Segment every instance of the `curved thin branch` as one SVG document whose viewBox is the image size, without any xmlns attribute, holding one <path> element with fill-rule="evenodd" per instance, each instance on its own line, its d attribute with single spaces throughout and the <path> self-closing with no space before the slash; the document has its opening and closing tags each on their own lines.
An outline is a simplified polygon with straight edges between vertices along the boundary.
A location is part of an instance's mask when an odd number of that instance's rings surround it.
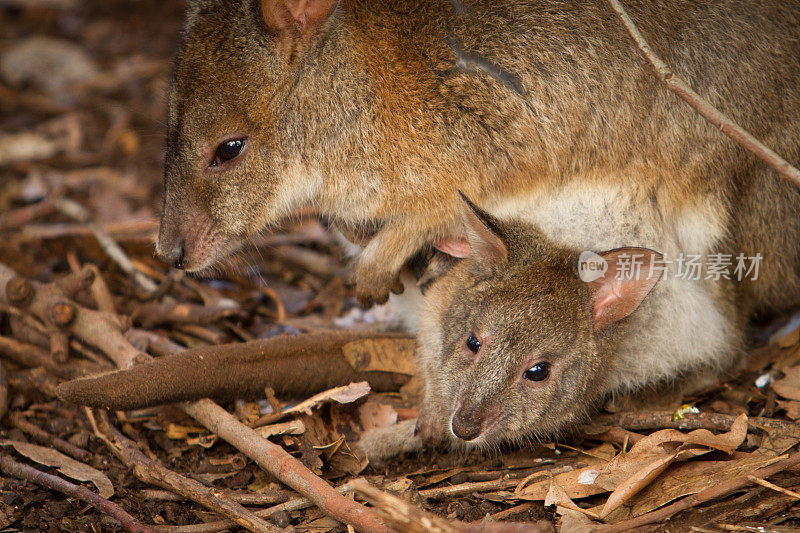
<svg viewBox="0 0 800 533">
<path fill-rule="evenodd" d="M 800 188 L 800 171 L 737 124 L 729 117 L 717 109 L 709 102 L 697 93 L 682 79 L 675 74 L 660 57 L 656 55 L 625 10 L 619 0 L 607 0 L 610 5 L 633 39 L 639 49 L 652 65 L 658 77 L 666 84 L 667 88 L 686 102 L 704 118 L 741 146 L 755 155 L 777 172 L 780 176 L 790 181 Z"/>
</svg>

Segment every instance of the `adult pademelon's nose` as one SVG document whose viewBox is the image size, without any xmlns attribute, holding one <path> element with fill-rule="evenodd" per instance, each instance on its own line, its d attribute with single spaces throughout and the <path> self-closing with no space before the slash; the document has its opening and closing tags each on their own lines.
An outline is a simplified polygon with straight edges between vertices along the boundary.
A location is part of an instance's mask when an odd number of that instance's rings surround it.
<svg viewBox="0 0 800 533">
<path fill-rule="evenodd" d="M 465 441 L 471 441 L 477 439 L 480 435 L 482 431 L 483 419 L 476 411 L 458 409 L 451 420 L 451 430 L 457 437 Z"/>
</svg>

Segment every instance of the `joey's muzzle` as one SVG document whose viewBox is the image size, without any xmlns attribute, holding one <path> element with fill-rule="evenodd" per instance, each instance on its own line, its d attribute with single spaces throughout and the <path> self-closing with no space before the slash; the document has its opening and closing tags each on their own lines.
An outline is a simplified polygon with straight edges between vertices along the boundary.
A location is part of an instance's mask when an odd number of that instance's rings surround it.
<svg viewBox="0 0 800 533">
<path fill-rule="evenodd" d="M 474 441 L 484 434 L 487 429 L 499 415 L 499 409 L 495 407 L 490 407 L 480 404 L 470 404 L 459 401 L 450 422 L 450 428 L 455 436 L 467 442 Z"/>
</svg>

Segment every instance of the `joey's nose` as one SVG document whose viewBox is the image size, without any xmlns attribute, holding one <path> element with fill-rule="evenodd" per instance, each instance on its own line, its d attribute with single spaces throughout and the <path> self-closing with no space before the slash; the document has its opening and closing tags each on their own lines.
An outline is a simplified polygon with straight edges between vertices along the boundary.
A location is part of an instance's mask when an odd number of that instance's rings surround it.
<svg viewBox="0 0 800 533">
<path fill-rule="evenodd" d="M 185 248 L 182 242 L 179 246 L 179 251 L 175 260 L 173 264 L 174 268 L 181 270 L 185 268 L 184 262 L 185 252 Z"/>
<path fill-rule="evenodd" d="M 185 247 L 184 242 L 180 240 L 164 251 L 163 248 L 159 251 L 160 258 L 166 263 L 170 264 L 175 268 L 183 270 L 185 267 Z"/>
<path fill-rule="evenodd" d="M 472 441 L 479 437 L 482 431 L 482 427 L 483 421 L 476 411 L 471 412 L 459 409 L 454 415 L 451 421 L 451 430 L 457 437 L 465 441 Z"/>
</svg>

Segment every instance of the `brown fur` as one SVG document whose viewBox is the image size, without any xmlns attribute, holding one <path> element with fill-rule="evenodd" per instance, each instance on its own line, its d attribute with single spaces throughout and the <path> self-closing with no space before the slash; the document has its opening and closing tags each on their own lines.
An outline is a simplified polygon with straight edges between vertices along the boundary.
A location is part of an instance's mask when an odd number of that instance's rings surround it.
<svg viewBox="0 0 800 533">
<path fill-rule="evenodd" d="M 342 0 L 328 18 L 293 27 L 279 0 L 192 0 L 170 97 L 164 211 L 157 252 L 172 262 L 182 256 L 187 270 L 203 270 L 230 253 L 240 242 L 303 205 L 313 205 L 339 225 L 355 228 L 376 224 L 381 228 L 362 254 L 355 268 L 358 294 L 364 302 L 383 301 L 398 270 L 420 247 L 455 231 L 459 188 L 490 211 L 505 201 L 574 181 L 639 188 L 657 203 L 667 223 L 679 220 L 696 205 L 709 206 L 723 228 L 729 227 L 733 188 L 755 188 L 766 179 L 764 169 L 660 85 L 604 1 L 534 0 L 516 2 L 468 1 L 461 15 L 445 0 Z M 634 0 L 626 7 L 654 48 L 694 88 L 794 164 L 800 160 L 796 141 L 800 137 L 798 3 L 769 0 L 678 1 L 662 3 Z M 220 141 L 233 137 L 248 137 L 246 153 L 222 168 L 206 167 Z M 261 4 L 279 15 L 262 17 Z"/>
<path fill-rule="evenodd" d="M 239 344 L 197 348 L 178 354 L 162 357 L 152 362 L 113 372 L 74 380 L 59 385 L 56 391 L 61 399 L 75 404 L 115 410 L 134 409 L 181 401 L 193 401 L 208 397 L 220 400 L 263 397 L 265 387 L 271 387 L 279 396 L 303 397 L 335 387 L 359 381 L 368 381 L 374 391 L 394 391 L 407 382 L 408 376 L 389 372 L 356 370 L 348 362 L 342 351 L 345 345 L 356 340 L 382 338 L 404 338 L 396 334 L 362 334 L 355 332 L 326 332 L 298 338 L 286 335 Z"/>
<path fill-rule="evenodd" d="M 754 312 L 779 311 L 799 304 L 800 270 L 797 246 L 800 236 L 800 190 L 771 178 L 754 187 L 738 189 L 728 235 L 719 251 L 726 253 L 764 256 L 757 280 L 700 280 L 677 286 L 663 280 L 645 297 L 651 286 L 633 287 L 634 300 L 627 300 L 610 322 L 598 324 L 596 291 L 576 275 L 580 250 L 554 243 L 529 222 L 502 222 L 483 214 L 484 224 L 508 248 L 508 258 L 488 272 L 485 265 L 493 249 L 471 243 L 472 255 L 431 283 L 421 324 L 419 357 L 426 393 L 418 427 L 427 440 L 458 442 L 454 434 L 476 435 L 478 445 L 556 436 L 591 413 L 602 399 L 614 394 L 662 387 L 669 390 L 678 382 L 686 386 L 711 383 L 724 372 L 735 370 L 742 361 L 744 324 Z M 687 319 L 719 325 L 731 333 L 703 353 L 691 331 L 680 329 Z M 543 360 L 552 363 L 551 376 L 540 386 L 532 388 L 518 377 L 533 362 Z M 675 306 L 683 293 L 696 292 L 710 295 L 710 306 L 700 308 Z M 466 349 L 467 337 L 480 334 L 487 339 L 477 360 Z M 646 370 L 641 374 L 631 372 L 634 365 Z"/>
</svg>

